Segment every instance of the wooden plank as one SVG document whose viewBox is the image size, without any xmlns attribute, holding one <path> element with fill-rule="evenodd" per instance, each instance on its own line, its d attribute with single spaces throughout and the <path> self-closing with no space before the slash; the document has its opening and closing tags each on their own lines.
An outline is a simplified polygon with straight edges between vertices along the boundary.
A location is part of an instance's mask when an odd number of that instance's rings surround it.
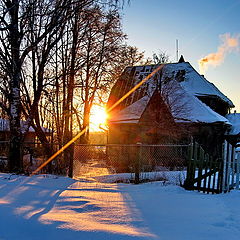
<svg viewBox="0 0 240 240">
<path fill-rule="evenodd" d="M 194 175 L 193 175 L 195 179 L 196 171 L 197 171 L 197 176 L 199 177 L 199 170 L 198 172 L 197 170 L 198 164 L 198 153 L 199 145 L 196 141 L 194 144 L 194 150 L 193 157 L 194 161 L 193 164 L 195 171 L 194 170 Z M 194 187 L 194 182 L 193 185 Z"/>
<path fill-rule="evenodd" d="M 208 172 L 203 174 L 200 179 L 203 180 L 203 179 L 213 175 L 215 173 L 219 171 L 220 170 L 216 167 L 217 168 L 213 167 L 214 162 L 213 164 L 213 161 L 212 164 L 210 159 L 209 163 L 210 161 L 210 164 L 209 164 L 211 168 L 212 169 L 208 171 Z M 199 177 L 197 177 L 194 179 L 194 183 L 197 183 L 199 181 Z"/>
<path fill-rule="evenodd" d="M 219 159 L 218 164 L 218 169 L 219 167 L 218 171 L 217 184 L 217 188 L 220 194 L 222 191 L 222 169 L 223 171 L 222 166 L 223 166 L 222 159 Z"/>
<path fill-rule="evenodd" d="M 203 157 L 205 158 L 205 162 L 204 175 L 202 176 L 204 176 L 208 173 L 209 161 L 209 155 L 207 154 Z M 203 188 L 206 189 L 207 183 L 207 177 L 204 177 L 203 186 Z M 205 194 L 205 190 L 204 191 Z"/>
<path fill-rule="evenodd" d="M 213 166 L 212 164 L 214 174 L 213 172 L 212 177 L 213 175 L 211 187 L 213 189 L 215 189 L 216 174 L 217 166 L 216 162 L 214 160 L 213 162 Z"/>
<path fill-rule="evenodd" d="M 195 171 L 193 163 L 193 141 L 191 141 L 191 142 L 188 149 L 188 158 L 187 171 L 187 175 L 186 180 L 184 185 L 185 189 L 191 190 L 193 186 L 193 180 L 195 176 Z"/>
<path fill-rule="evenodd" d="M 239 185 L 240 185 L 239 181 L 240 177 L 240 153 L 239 152 L 235 153 L 237 154 L 236 169 L 236 189 L 240 190 L 239 189 Z"/>
<path fill-rule="evenodd" d="M 216 182 L 216 174 L 219 170 L 219 163 L 216 159 L 213 164 L 214 164 L 214 171 L 213 178 L 212 189 L 219 190 L 218 189 Z M 216 186 L 216 189 L 215 188 Z"/>
<path fill-rule="evenodd" d="M 199 162 L 198 167 L 198 178 L 197 187 L 199 188 L 201 187 L 202 179 L 203 179 L 202 176 L 203 165 L 204 157 L 204 151 L 200 145 L 199 147 L 199 155 L 198 164 Z"/>
<path fill-rule="evenodd" d="M 226 188 L 227 170 L 226 172 L 227 166 L 227 154 L 228 150 L 227 146 L 227 142 L 225 139 L 223 146 L 223 167 L 222 182 L 222 189 L 225 193 L 226 189 Z"/>
<path fill-rule="evenodd" d="M 227 142 L 228 147 L 228 151 L 227 164 L 227 174 L 226 191 L 229 192 L 230 188 L 230 181 L 231 165 L 231 154 L 232 146 L 228 143 Z"/>
<path fill-rule="evenodd" d="M 231 179 L 230 188 L 233 188 L 235 184 L 235 166 L 236 168 L 235 154 L 234 155 L 235 151 L 235 149 L 232 145 L 231 156 L 231 164 L 232 162 L 231 167 L 232 171 L 231 172 L 232 177 Z"/>
<path fill-rule="evenodd" d="M 212 171 L 212 168 L 213 160 L 211 156 L 210 155 L 209 162 L 210 160 L 209 169 L 210 169 L 209 174 L 208 180 L 207 193 L 208 195 L 211 191 L 211 178 L 212 174 L 210 174 L 213 170 L 214 172 L 214 168 Z"/>
</svg>

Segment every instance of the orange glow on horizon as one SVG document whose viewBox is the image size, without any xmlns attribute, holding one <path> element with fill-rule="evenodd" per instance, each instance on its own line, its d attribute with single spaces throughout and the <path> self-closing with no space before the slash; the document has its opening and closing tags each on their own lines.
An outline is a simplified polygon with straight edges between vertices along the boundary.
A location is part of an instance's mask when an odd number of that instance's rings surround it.
<svg viewBox="0 0 240 240">
<path fill-rule="evenodd" d="M 93 132 L 97 132 L 102 131 L 101 126 L 107 125 L 106 124 L 106 122 L 108 115 L 105 108 L 103 106 L 97 105 L 93 105 L 91 109 L 90 120 L 90 131 Z"/>
</svg>

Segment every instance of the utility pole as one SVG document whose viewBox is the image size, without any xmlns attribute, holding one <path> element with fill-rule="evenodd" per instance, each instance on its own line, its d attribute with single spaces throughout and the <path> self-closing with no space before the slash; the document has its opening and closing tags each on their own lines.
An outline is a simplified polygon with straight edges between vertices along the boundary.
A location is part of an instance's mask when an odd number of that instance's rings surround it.
<svg viewBox="0 0 240 240">
<path fill-rule="evenodd" d="M 178 43 L 178 39 L 176 39 L 176 61 L 177 63 L 179 59 L 178 55 L 179 55 Z"/>
</svg>

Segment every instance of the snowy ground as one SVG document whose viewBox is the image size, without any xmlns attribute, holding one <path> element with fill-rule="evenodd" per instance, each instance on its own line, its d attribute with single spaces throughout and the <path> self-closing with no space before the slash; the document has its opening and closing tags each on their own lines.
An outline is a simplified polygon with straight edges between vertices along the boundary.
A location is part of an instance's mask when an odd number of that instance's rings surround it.
<svg viewBox="0 0 240 240">
<path fill-rule="evenodd" d="M 110 240 L 144 239 L 149 240 L 153 239 L 170 240 L 204 240 L 213 239 L 224 240 L 228 239 L 235 240 L 240 238 L 240 191 L 233 191 L 229 194 L 213 195 L 208 195 L 196 192 L 189 192 L 177 186 L 164 184 L 160 182 L 155 182 L 138 185 L 126 184 L 115 184 L 80 181 L 62 177 L 56 177 L 49 175 L 36 176 L 32 177 L 12 176 L 5 174 L 0 174 L 0 239 L 13 240 L 17 239 L 32 240 L 38 239 L 51 240 L 57 239 Z"/>
</svg>

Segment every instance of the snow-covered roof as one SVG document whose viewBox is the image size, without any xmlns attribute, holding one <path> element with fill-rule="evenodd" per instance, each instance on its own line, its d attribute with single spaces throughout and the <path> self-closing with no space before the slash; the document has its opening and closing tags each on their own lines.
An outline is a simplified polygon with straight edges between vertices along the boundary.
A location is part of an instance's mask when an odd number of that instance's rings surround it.
<svg viewBox="0 0 240 240">
<path fill-rule="evenodd" d="M 240 134 L 240 113 L 232 113 L 234 114 L 230 114 L 226 115 L 226 117 L 230 122 L 232 125 L 231 129 L 228 133 L 228 135 L 236 135 Z"/>
<path fill-rule="evenodd" d="M 179 63 L 174 63 L 164 64 L 161 70 L 161 79 L 163 83 L 167 79 L 173 79 L 177 80 L 186 91 L 196 96 L 211 96 L 216 97 L 227 103 L 230 107 L 234 107 L 233 102 L 226 96 L 212 83 L 211 83 L 194 69 L 189 62 L 183 62 Z M 134 77 L 135 85 L 139 82 L 156 68 L 159 66 L 157 65 L 148 65 L 144 66 L 127 67 L 125 71 L 131 75 L 131 71 L 134 69 L 135 73 Z M 156 83 L 152 77 L 148 81 L 148 91 L 151 91 L 151 88 L 155 88 Z"/>
<path fill-rule="evenodd" d="M 222 122 L 226 124 L 231 125 L 231 123 L 224 117 L 214 111 L 196 97 L 187 92 L 184 88 L 178 90 L 178 93 L 175 92 L 174 95 L 178 94 L 179 95 L 178 102 L 179 103 L 172 107 L 176 108 L 180 107 L 181 111 L 176 111 L 172 110 L 172 114 L 175 119 L 176 122 L 185 122 L 206 123 L 213 123 Z"/>
<path fill-rule="evenodd" d="M 147 95 L 135 102 L 131 105 L 118 112 L 115 112 L 111 113 L 111 117 L 109 120 L 109 122 L 120 123 L 138 123 L 138 122 L 144 111 L 150 99 L 151 98 Z"/>
<path fill-rule="evenodd" d="M 200 96 L 211 96 L 216 97 L 227 103 L 230 108 L 234 106 L 230 99 L 229 99 L 222 93 L 218 89 L 215 85 L 209 82 L 202 76 L 187 62 L 180 63 L 176 63 L 164 64 L 157 74 L 152 77 L 124 101 L 118 112 L 116 112 L 110 117 L 109 122 L 120 123 L 137 123 L 141 117 L 148 103 L 150 98 L 160 83 L 161 92 L 163 99 L 168 106 L 170 106 L 171 112 L 175 120 L 179 122 L 198 122 L 207 123 L 222 122 L 231 126 L 231 123 L 224 117 L 217 113 L 197 98 Z M 125 71 L 129 76 L 125 79 L 123 74 L 123 78 L 118 86 L 119 89 L 118 98 L 122 97 L 126 92 L 126 86 L 130 89 L 157 68 L 160 65 L 149 65 L 145 66 L 127 67 Z"/>
<path fill-rule="evenodd" d="M 7 119 L 1 119 L 0 117 L 0 131 L 6 131 L 6 132 L 10 131 L 9 120 Z M 50 133 L 51 131 L 51 130 L 47 128 L 41 127 L 44 132 L 47 133 L 47 132 Z M 31 127 L 29 127 L 29 132 L 35 132 L 35 130 Z M 25 123 L 25 121 L 21 121 L 20 123 L 22 128 L 23 127 Z"/>
<path fill-rule="evenodd" d="M 183 63 L 178 63 L 166 64 L 163 69 L 163 76 L 173 77 L 173 75 L 176 79 L 176 75 L 180 72 L 178 71 L 184 71 L 182 81 L 180 81 L 181 86 L 188 92 L 193 94 L 196 96 L 209 96 L 209 95 L 218 97 L 223 101 L 229 104 L 230 107 L 234 107 L 234 105 L 230 99 L 226 96 L 212 83 L 211 83 L 201 75 L 187 62 L 181 62 Z"/>
<path fill-rule="evenodd" d="M 209 107 L 198 99 L 198 98 L 193 95 L 188 93 L 177 81 L 174 85 L 179 87 L 174 89 L 176 90 L 170 92 L 170 95 L 167 100 L 171 109 L 171 112 L 176 122 L 184 122 L 207 123 L 211 123 L 222 122 L 226 124 L 231 125 L 231 123 L 224 117 L 214 111 Z M 108 122 L 115 123 L 138 123 L 150 99 L 150 95 L 147 95 L 142 98 L 120 111 L 113 113 Z"/>
</svg>

